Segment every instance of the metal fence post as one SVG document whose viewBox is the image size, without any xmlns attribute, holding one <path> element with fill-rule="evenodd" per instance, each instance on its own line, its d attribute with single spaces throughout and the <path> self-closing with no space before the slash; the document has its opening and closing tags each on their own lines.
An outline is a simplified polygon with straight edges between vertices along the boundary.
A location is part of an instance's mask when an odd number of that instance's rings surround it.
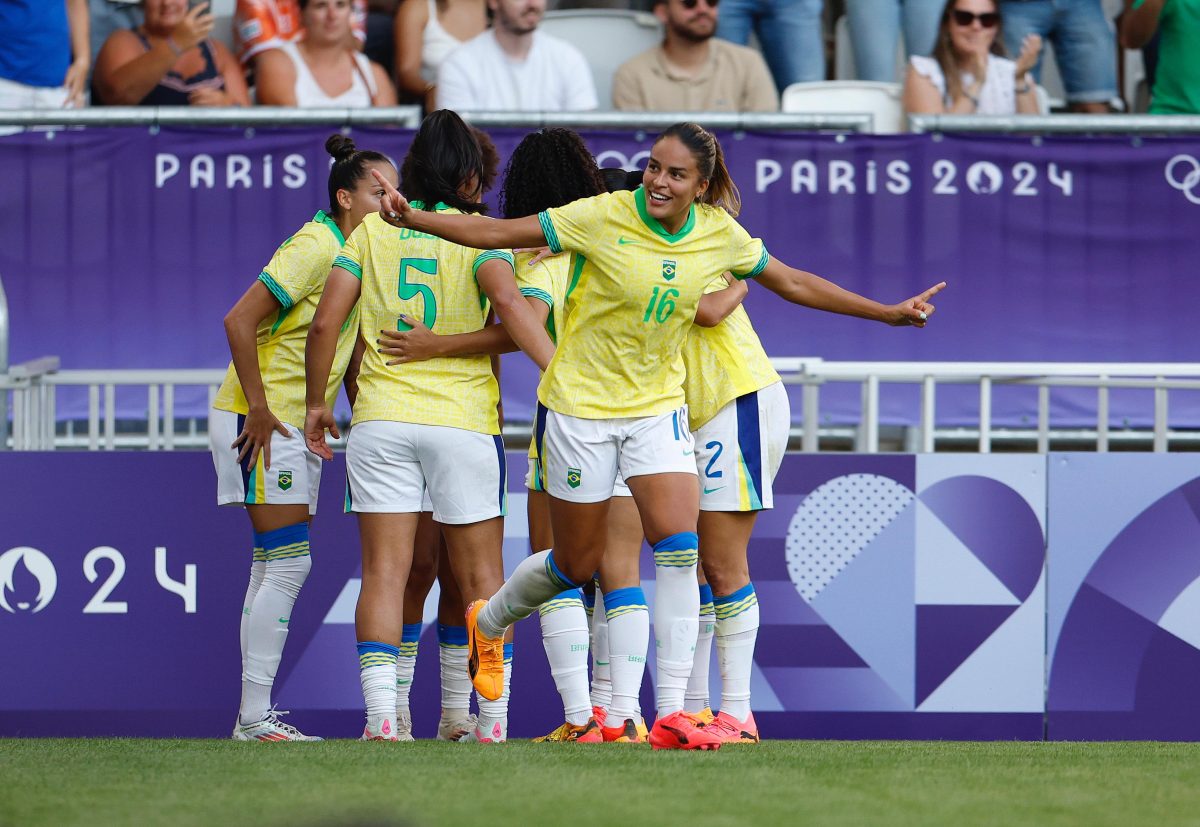
<svg viewBox="0 0 1200 827">
<path fill-rule="evenodd" d="M 7 383 L 9 367 L 9 317 L 7 301 L 2 279 L 0 279 L 0 383 Z M 0 451 L 8 450 L 9 420 L 9 400 L 10 392 L 7 387 L 0 387 Z"/>
</svg>

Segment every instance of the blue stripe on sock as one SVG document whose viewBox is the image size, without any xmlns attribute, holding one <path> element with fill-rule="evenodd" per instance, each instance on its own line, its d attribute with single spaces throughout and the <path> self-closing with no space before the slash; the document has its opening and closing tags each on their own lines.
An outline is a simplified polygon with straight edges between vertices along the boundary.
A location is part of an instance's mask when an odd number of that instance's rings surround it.
<svg viewBox="0 0 1200 827">
<path fill-rule="evenodd" d="M 708 583 L 699 584 L 700 605 L 710 604 L 714 602 L 714 597 L 712 589 Z"/>
<path fill-rule="evenodd" d="M 717 596 L 713 598 L 714 605 L 725 605 L 738 602 L 745 599 L 751 595 L 755 594 L 753 583 L 749 583 L 728 596 Z"/>
<path fill-rule="evenodd" d="M 504 643 L 503 646 L 503 658 L 505 662 L 511 661 L 513 657 L 513 643 Z"/>
<path fill-rule="evenodd" d="M 422 629 L 422 623 L 416 623 L 412 624 L 404 624 L 402 628 L 402 643 L 414 643 L 419 641 Z"/>
<path fill-rule="evenodd" d="M 578 584 L 576 584 L 562 572 L 555 563 L 552 552 L 547 555 L 547 570 L 551 577 L 557 580 L 558 584 L 565 589 L 569 589 L 578 588 Z"/>
<path fill-rule="evenodd" d="M 579 589 L 567 589 L 553 596 L 550 600 L 576 599 L 577 600 L 581 599 L 581 593 Z"/>
<path fill-rule="evenodd" d="M 646 606 L 646 601 L 643 589 L 639 587 L 626 587 L 628 588 L 617 589 L 603 595 L 604 606 L 606 613 L 623 606 L 633 605 Z"/>
<path fill-rule="evenodd" d="M 264 533 L 255 533 L 255 544 L 268 552 L 281 547 L 299 542 L 305 542 L 309 540 L 309 523 L 306 521 Z"/>
<path fill-rule="evenodd" d="M 667 537 L 654 544 L 653 551 L 657 552 L 681 550 L 693 550 L 698 549 L 698 535 L 694 532 L 682 532 Z"/>
<path fill-rule="evenodd" d="M 465 626 L 455 626 L 439 623 L 437 631 L 439 644 L 455 646 L 465 646 L 468 642 L 467 632 Z"/>
<path fill-rule="evenodd" d="M 399 647 L 376 641 L 362 641 L 357 643 L 357 650 L 360 657 L 365 654 L 380 653 L 397 657 L 399 653 Z"/>
</svg>

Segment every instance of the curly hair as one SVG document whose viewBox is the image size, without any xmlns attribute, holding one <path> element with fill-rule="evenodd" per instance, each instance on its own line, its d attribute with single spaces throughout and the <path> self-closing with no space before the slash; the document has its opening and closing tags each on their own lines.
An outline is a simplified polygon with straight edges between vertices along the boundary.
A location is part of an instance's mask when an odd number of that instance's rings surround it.
<svg viewBox="0 0 1200 827">
<path fill-rule="evenodd" d="M 410 200 L 422 200 L 425 210 L 433 210 L 439 202 L 467 213 L 485 213 L 487 207 L 473 198 L 464 198 L 458 190 L 473 179 L 479 185 L 486 180 L 485 159 L 478 140 L 472 130 L 454 111 L 439 110 L 425 116 L 401 165 L 401 192 Z"/>
<path fill-rule="evenodd" d="M 502 217 L 517 218 L 536 214 L 546 209 L 564 205 L 576 200 L 606 192 L 604 180 L 591 153 L 577 132 L 564 128 L 547 128 L 527 135 L 515 149 L 507 166 L 499 200 Z"/>
</svg>

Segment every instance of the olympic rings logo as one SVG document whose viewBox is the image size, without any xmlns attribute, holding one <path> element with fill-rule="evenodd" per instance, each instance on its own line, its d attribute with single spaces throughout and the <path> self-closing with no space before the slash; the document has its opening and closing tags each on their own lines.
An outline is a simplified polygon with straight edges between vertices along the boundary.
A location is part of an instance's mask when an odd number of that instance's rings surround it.
<svg viewBox="0 0 1200 827">
<path fill-rule="evenodd" d="M 1200 184 L 1200 161 L 1190 155 L 1180 154 L 1175 156 L 1168 161 L 1164 172 L 1166 180 L 1171 187 L 1181 191 L 1191 203 L 1200 205 L 1200 195 L 1196 191 Z M 1182 180 L 1176 179 L 1176 169 L 1181 163 L 1188 169 Z"/>
</svg>

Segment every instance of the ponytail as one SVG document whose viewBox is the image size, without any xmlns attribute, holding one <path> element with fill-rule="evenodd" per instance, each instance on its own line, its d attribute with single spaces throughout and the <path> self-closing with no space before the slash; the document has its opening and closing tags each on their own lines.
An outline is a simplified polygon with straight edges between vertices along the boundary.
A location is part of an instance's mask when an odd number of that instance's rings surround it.
<svg viewBox="0 0 1200 827">
<path fill-rule="evenodd" d="M 694 122 L 680 122 L 671 126 L 660 135 L 658 141 L 671 137 L 678 139 L 693 154 L 701 178 L 708 181 L 708 186 L 700 200 L 703 204 L 724 209 L 732 216 L 736 217 L 741 209 L 740 193 L 727 168 L 721 144 L 714 134 Z"/>
</svg>

